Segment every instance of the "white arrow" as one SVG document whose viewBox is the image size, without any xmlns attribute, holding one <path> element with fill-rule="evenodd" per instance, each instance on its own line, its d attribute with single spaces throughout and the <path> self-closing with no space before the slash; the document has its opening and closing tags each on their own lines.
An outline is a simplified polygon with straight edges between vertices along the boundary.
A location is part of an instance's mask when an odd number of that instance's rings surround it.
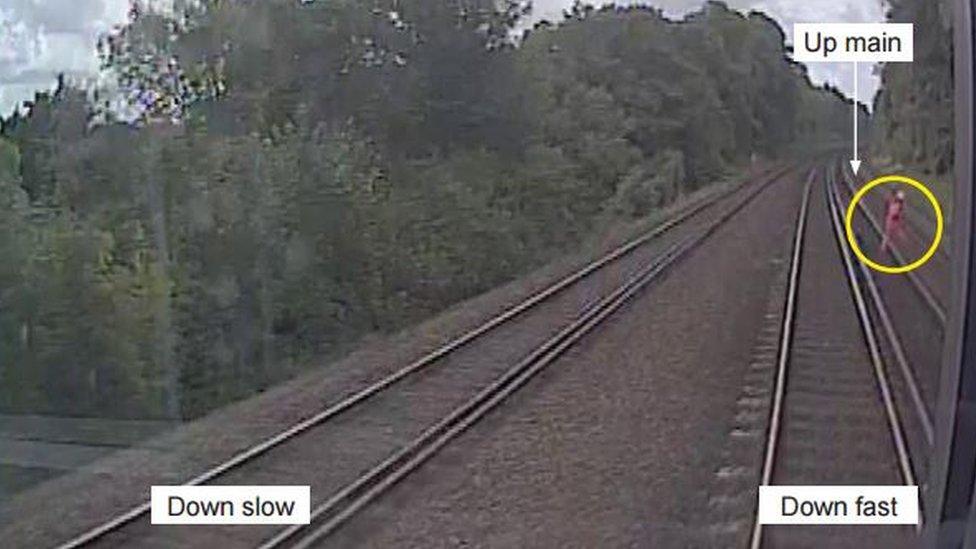
<svg viewBox="0 0 976 549">
<path fill-rule="evenodd" d="M 859 160 L 858 139 L 858 96 L 858 64 L 855 60 L 853 64 L 854 68 L 854 88 L 853 111 L 853 124 L 854 128 L 853 133 L 854 137 L 853 146 L 853 158 L 850 162 L 852 170 L 855 176 L 857 175 L 862 162 Z"/>
</svg>

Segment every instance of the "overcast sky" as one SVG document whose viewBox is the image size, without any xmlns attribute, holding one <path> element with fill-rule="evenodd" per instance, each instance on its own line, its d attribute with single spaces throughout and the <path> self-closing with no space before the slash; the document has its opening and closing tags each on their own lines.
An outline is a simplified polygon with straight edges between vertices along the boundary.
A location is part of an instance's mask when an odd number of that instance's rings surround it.
<svg viewBox="0 0 976 549">
<path fill-rule="evenodd" d="M 0 113 L 10 113 L 16 104 L 32 97 L 35 90 L 50 88 L 57 73 L 64 72 L 78 79 L 94 77 L 97 66 L 94 47 L 97 36 L 125 19 L 128 0 L 0 0 Z M 794 22 L 879 22 L 883 20 L 882 0 L 729 0 L 728 4 L 741 9 L 761 9 L 779 21 L 790 34 Z M 849 93 L 853 90 L 853 75 L 850 65 L 817 64 L 811 67 L 811 74 L 816 80 L 832 82 Z M 649 0 L 671 15 L 677 16 L 701 5 L 703 0 Z M 535 0 L 535 16 L 555 19 L 572 0 Z M 870 103 L 876 86 L 875 80 L 871 75 L 872 67 L 864 65 L 862 69 L 860 100 Z"/>
<path fill-rule="evenodd" d="M 791 41 L 793 23 L 855 23 L 884 21 L 884 0 L 725 0 L 729 6 L 742 10 L 757 10 L 765 12 L 779 22 Z M 834 84 L 850 96 L 854 94 L 853 69 L 851 64 L 815 63 L 809 66 L 811 78 L 818 83 L 829 82 Z M 633 3 L 653 5 L 663 9 L 666 14 L 676 18 L 703 5 L 704 0 L 649 0 L 645 2 L 638 1 Z M 870 106 L 878 85 L 878 78 L 874 73 L 876 67 L 862 63 L 859 67 L 859 100 Z M 564 7 L 573 4 L 572 0 L 534 0 L 535 17 L 557 20 Z M 629 0 L 617 0 L 622 4 Z"/>
<path fill-rule="evenodd" d="M 17 103 L 32 97 L 35 90 L 51 88 L 56 75 L 61 71 L 79 79 L 93 76 L 97 67 L 95 45 L 97 36 L 125 18 L 128 0 L 0 0 L 0 113 L 8 114 Z"/>
</svg>

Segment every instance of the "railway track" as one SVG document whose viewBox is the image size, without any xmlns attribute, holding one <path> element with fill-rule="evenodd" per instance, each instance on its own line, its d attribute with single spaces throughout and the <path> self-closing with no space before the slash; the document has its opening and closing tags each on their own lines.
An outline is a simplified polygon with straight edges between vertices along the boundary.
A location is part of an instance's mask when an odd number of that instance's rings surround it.
<svg viewBox="0 0 976 549">
<path fill-rule="evenodd" d="M 897 367 L 894 382 L 896 392 L 913 412 L 906 415 L 905 430 L 915 457 L 916 472 L 922 480 L 921 488 L 925 490 L 928 467 L 929 448 L 934 444 L 934 430 L 932 416 L 936 406 L 941 368 L 941 354 L 946 326 L 945 296 L 948 289 L 948 255 L 943 251 L 934 256 L 929 264 L 907 274 L 894 276 L 879 274 L 857 261 L 860 277 L 873 305 L 873 315 L 885 336 L 881 347 L 886 360 Z M 879 193 L 870 193 L 859 205 L 855 223 L 858 241 L 867 253 L 873 253 L 880 241 L 883 230 L 879 221 L 883 206 Z M 919 225 L 914 223 L 922 216 L 917 207 L 909 211 L 906 221 L 912 224 L 915 237 L 892 246 L 892 256 L 901 265 L 921 255 L 928 245 L 919 235 L 934 234 L 934 227 L 929 233 L 919 232 Z M 834 190 L 839 204 L 855 195 L 855 182 L 850 173 L 841 166 L 836 172 Z"/>
<path fill-rule="evenodd" d="M 945 290 L 945 284 L 938 285 L 933 283 L 931 279 L 925 280 L 919 272 L 924 272 L 924 268 L 907 273 L 905 276 L 927 309 L 936 318 L 940 330 L 944 330 L 946 323 L 946 314 L 943 296 L 939 295 L 933 286 L 937 286 L 939 290 Z M 882 226 L 877 215 L 868 208 L 863 201 L 857 205 L 860 216 L 867 224 L 876 239 L 880 239 L 883 233 Z M 843 175 L 839 179 L 846 198 L 851 198 L 856 190 L 850 176 L 846 171 L 842 169 Z M 897 245 L 893 245 L 891 252 L 898 264 L 904 265 L 910 262 L 906 256 L 906 252 Z M 912 249 L 911 253 L 919 255 L 924 251 L 924 244 L 920 244 L 919 250 Z M 940 246 L 939 260 L 946 261 L 948 260 Z M 913 224 L 917 221 L 917 215 L 908 219 Z M 934 227 L 930 232 L 934 232 Z"/>
<path fill-rule="evenodd" d="M 263 467 L 271 455 L 281 460 L 300 461 L 305 449 L 335 449 L 346 445 L 336 443 L 348 439 L 378 440 L 375 454 L 390 456 L 349 482 L 347 475 L 338 474 L 320 487 L 313 485 L 313 518 L 311 527 L 286 529 L 265 540 L 266 548 L 295 543 L 301 547 L 322 538 L 491 410 L 665 272 L 788 171 L 781 169 L 762 175 L 760 182 L 734 189 L 694 205 L 671 220 L 616 249 L 528 299 L 378 381 L 187 481 L 185 485 L 222 484 L 309 484 L 299 473 Z M 463 349 L 485 345 L 487 340 L 500 340 L 494 345 L 509 345 L 504 332 L 510 333 L 539 309 L 550 307 L 578 284 L 612 270 L 625 281 L 598 301 L 575 305 L 573 321 L 556 330 L 523 359 L 498 369 L 469 370 L 457 355 Z M 155 540 L 148 521 L 149 501 L 145 502 L 59 545 L 63 548 L 175 543 L 183 545 L 191 538 Z M 385 408 L 387 415 L 407 410 L 423 429 L 409 437 L 380 428 L 374 438 L 356 427 L 375 427 L 375 418 L 368 418 L 366 403 Z M 443 395 L 444 386 L 461 386 L 474 395 L 455 402 L 444 398 L 438 410 L 413 410 L 412 403 L 438 400 L 417 395 Z M 311 468 L 322 463 L 346 463 L 344 474 L 361 466 L 350 459 L 322 459 L 320 454 Z M 208 538 L 209 542 L 238 538 L 240 531 L 225 530 Z M 641 251 L 652 244 L 664 246 L 648 260 L 641 257 Z M 316 505 L 314 493 L 334 494 Z M 673 235 L 679 227 L 691 235 Z M 457 381 L 464 376 L 476 379 Z M 453 405 L 448 414 L 443 407 Z M 665 246 L 666 237 L 674 241 Z"/>
<path fill-rule="evenodd" d="M 822 192 L 812 192 L 813 180 L 807 185 L 803 206 L 798 217 L 778 354 L 770 415 L 761 474 L 761 485 L 916 485 L 916 476 L 890 377 L 879 343 L 879 332 L 869 306 L 873 305 L 887 336 L 899 345 L 880 295 L 868 272 L 863 271 L 847 245 L 840 199 L 833 179 L 837 172 L 827 168 Z M 764 526 L 756 518 L 750 542 L 750 548 L 809 546 L 836 547 L 880 546 L 891 547 L 909 546 L 914 537 L 910 529 L 895 527 L 869 530 L 838 527 Z"/>
<path fill-rule="evenodd" d="M 359 477 L 323 503 L 312 509 L 310 526 L 292 526 L 284 529 L 261 545 L 261 549 L 274 549 L 279 547 L 308 548 L 321 542 L 357 513 L 378 498 L 387 490 L 418 468 L 439 450 L 478 421 L 556 360 L 561 354 L 597 327 L 606 319 L 664 273 L 670 267 L 697 247 L 765 189 L 764 185 L 756 189 L 697 234 L 685 240 L 648 265 L 639 273 L 521 361 L 494 382 L 402 448 L 398 452 Z"/>
</svg>

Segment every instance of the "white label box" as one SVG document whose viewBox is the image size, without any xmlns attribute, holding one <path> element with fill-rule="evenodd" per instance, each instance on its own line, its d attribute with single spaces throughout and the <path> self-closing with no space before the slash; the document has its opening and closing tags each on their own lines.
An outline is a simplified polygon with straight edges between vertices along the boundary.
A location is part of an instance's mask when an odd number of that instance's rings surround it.
<svg viewBox="0 0 976 549">
<path fill-rule="evenodd" d="M 808 63 L 815 62 L 914 62 L 914 25 L 909 23 L 835 24 L 837 23 L 800 23 L 794 25 L 794 57 L 796 61 Z"/>
<path fill-rule="evenodd" d="M 310 523 L 310 486 L 151 486 L 151 524 L 156 525 L 243 525 L 272 524 L 277 525 L 306 524 Z"/>
<path fill-rule="evenodd" d="M 818 525 L 874 525 L 919 524 L 919 495 L 917 486 L 760 486 L 759 495 L 759 524 Z"/>
</svg>

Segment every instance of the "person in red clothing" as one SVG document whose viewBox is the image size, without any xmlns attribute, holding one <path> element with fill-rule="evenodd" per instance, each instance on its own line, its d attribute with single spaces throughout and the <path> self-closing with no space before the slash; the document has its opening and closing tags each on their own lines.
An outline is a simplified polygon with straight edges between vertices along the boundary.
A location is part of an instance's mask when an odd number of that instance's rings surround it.
<svg viewBox="0 0 976 549">
<path fill-rule="evenodd" d="M 905 191 L 898 190 L 891 192 L 885 202 L 885 218 L 884 233 L 881 245 L 881 253 L 886 253 L 895 240 L 903 240 L 904 231 Z"/>
</svg>

